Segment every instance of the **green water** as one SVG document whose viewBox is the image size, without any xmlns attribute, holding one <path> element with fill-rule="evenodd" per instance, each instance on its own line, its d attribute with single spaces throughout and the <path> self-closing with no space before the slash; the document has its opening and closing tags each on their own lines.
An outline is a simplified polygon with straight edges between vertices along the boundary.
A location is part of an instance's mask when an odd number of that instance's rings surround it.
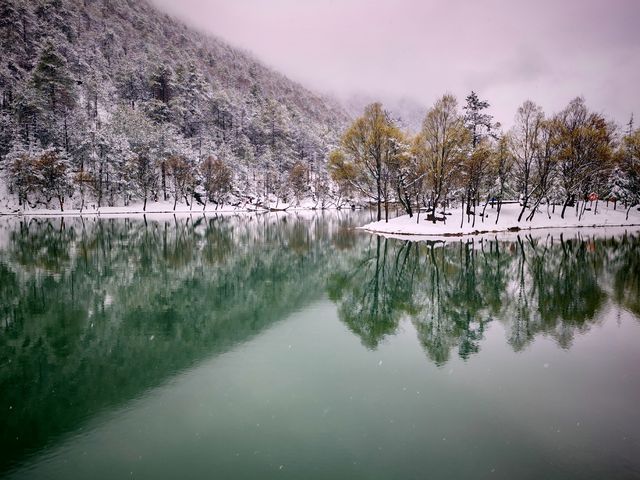
<svg viewBox="0 0 640 480">
<path fill-rule="evenodd" d="M 640 477 L 640 233 L 554 234 L 452 242 L 446 245 L 386 239 L 356 232 L 352 227 L 366 222 L 364 213 L 309 213 L 261 216 L 124 219 L 0 219 L 0 477 L 49 479 L 167 478 L 418 479 L 628 479 Z"/>
</svg>

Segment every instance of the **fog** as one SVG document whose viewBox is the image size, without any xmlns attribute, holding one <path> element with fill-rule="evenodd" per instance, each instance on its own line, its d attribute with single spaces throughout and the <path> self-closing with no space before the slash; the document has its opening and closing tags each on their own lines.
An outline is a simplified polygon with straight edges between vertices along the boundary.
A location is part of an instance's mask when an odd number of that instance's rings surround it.
<svg viewBox="0 0 640 480">
<path fill-rule="evenodd" d="M 428 106 L 444 92 L 454 93 L 462 101 L 472 88 L 491 104 L 491 113 L 506 126 L 512 123 L 516 108 L 526 99 L 533 99 L 549 113 L 562 109 L 574 96 L 583 95 L 592 109 L 602 112 L 620 124 L 628 122 L 631 112 L 640 113 L 640 36 L 638 25 L 640 2 L 633 0 L 596 1 L 592 0 L 540 1 L 488 0 L 462 1 L 402 0 L 151 0 L 155 5 L 202 31 L 214 34 L 235 45 L 251 51 L 264 62 L 314 90 L 347 99 L 354 95 L 385 101 L 407 98 Z"/>
</svg>

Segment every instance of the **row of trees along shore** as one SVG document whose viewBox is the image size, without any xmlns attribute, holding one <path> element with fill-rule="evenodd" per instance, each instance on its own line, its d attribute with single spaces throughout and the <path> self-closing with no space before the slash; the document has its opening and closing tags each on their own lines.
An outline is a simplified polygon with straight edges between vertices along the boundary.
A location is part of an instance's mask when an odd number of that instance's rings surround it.
<svg viewBox="0 0 640 480">
<path fill-rule="evenodd" d="M 581 216 L 588 201 L 600 198 L 625 205 L 627 211 L 640 203 L 640 129 L 633 129 L 633 116 L 623 131 L 599 113 L 590 111 L 582 97 L 575 98 L 560 112 L 547 117 L 541 107 L 528 99 L 518 108 L 513 127 L 506 133 L 487 111 L 489 104 L 472 91 L 461 111 L 454 96 L 445 94 L 427 112 L 420 131 L 415 137 L 402 132 L 380 102 L 369 105 L 344 133 L 339 148 L 331 152 L 328 165 L 330 173 L 343 195 L 360 195 L 376 205 L 378 222 L 383 218 L 388 221 L 390 204 L 400 204 L 409 216 L 420 220 L 420 210 L 426 210 L 429 222 L 445 221 L 444 210 L 453 203 L 463 209 L 462 221 L 475 222 L 476 217 L 483 217 L 488 203 L 497 204 L 496 224 L 504 201 L 519 200 L 521 208 L 518 221 L 531 221 L 541 205 L 546 206 L 547 214 L 558 207 L 563 219 L 568 207 L 575 207 Z"/>
<path fill-rule="evenodd" d="M 191 208 L 196 202 L 203 208 L 212 203 L 218 208 L 228 203 L 236 205 L 251 203 L 257 206 L 267 206 L 272 199 L 295 203 L 312 193 L 318 204 L 323 206 L 328 197 L 326 173 L 314 171 L 314 163 L 300 160 L 279 162 L 268 147 L 263 159 L 246 165 L 238 160 L 231 148 L 224 143 L 215 147 L 189 142 L 167 125 L 154 122 L 140 109 L 124 105 L 117 108 L 106 125 L 99 130 L 88 130 L 88 153 L 79 159 L 62 145 L 53 143 L 43 149 L 42 142 L 24 143 L 16 142 L 0 164 L 9 187 L 9 191 L 15 195 L 21 207 L 49 206 L 53 200 L 63 212 L 67 200 L 73 197 L 75 205 L 82 211 L 90 201 L 94 207 L 128 205 L 135 201 L 142 201 L 145 212 L 148 201 L 173 200 L 173 210 L 182 200 Z"/>
</svg>

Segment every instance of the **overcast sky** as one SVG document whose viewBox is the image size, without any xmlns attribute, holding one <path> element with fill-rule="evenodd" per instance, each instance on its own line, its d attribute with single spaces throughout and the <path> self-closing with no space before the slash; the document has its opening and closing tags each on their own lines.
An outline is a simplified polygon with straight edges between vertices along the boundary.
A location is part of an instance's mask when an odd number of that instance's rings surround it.
<svg viewBox="0 0 640 480">
<path fill-rule="evenodd" d="M 428 105 L 445 92 L 455 93 L 461 102 L 472 88 L 491 103 L 491 113 L 504 124 L 511 124 L 517 106 L 528 97 L 542 105 L 546 112 L 560 110 L 574 97 L 582 94 L 593 109 L 605 113 L 620 124 L 627 122 L 633 110 L 640 126 L 640 0 L 441 0 L 150 0 L 157 6 L 203 31 L 211 32 L 232 44 L 250 50 L 264 62 L 312 89 L 344 97 L 359 93 L 384 99 L 408 97 Z"/>
</svg>

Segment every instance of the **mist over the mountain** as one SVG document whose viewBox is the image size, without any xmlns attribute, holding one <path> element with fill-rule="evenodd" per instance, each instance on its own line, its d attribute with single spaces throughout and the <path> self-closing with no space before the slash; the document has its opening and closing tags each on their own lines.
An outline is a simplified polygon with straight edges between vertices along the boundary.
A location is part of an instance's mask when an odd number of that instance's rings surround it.
<svg viewBox="0 0 640 480">
<path fill-rule="evenodd" d="M 407 97 L 394 97 L 390 98 L 384 98 L 382 103 L 392 118 L 398 125 L 402 129 L 410 133 L 414 134 L 420 131 L 428 107 L 415 99 Z M 351 116 L 355 118 L 362 114 L 366 106 L 381 100 L 374 96 L 363 94 L 355 94 L 341 100 L 346 110 Z"/>
</svg>

